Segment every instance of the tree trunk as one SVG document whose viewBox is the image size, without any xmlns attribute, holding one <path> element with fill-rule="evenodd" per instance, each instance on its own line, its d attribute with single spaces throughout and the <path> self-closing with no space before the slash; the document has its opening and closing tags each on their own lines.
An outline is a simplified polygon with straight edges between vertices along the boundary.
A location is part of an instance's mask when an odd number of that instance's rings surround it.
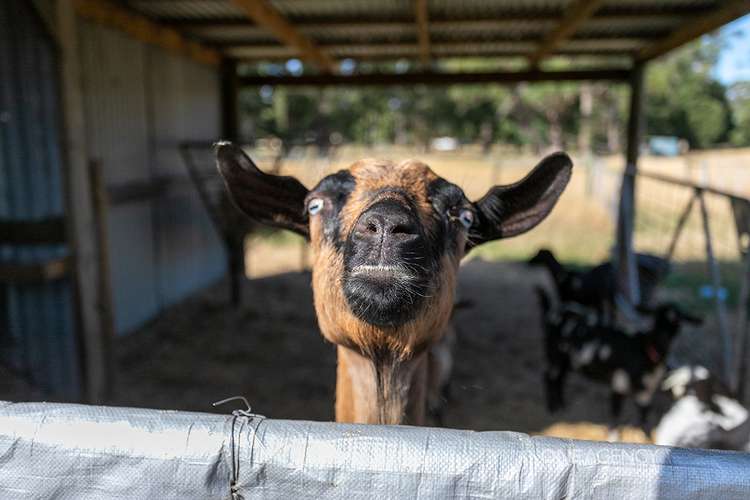
<svg viewBox="0 0 750 500">
<path fill-rule="evenodd" d="M 548 137 L 549 147 L 554 150 L 563 150 L 563 133 L 560 119 L 560 115 L 556 109 L 549 108 L 545 111 L 545 115 L 548 121 L 549 128 L 548 133 Z"/>
<path fill-rule="evenodd" d="M 583 82 L 580 86 L 579 106 L 580 114 L 580 123 L 578 137 L 578 146 L 579 154 L 587 157 L 591 155 L 592 137 L 592 126 L 593 96 L 592 85 L 588 82 Z"/>
</svg>

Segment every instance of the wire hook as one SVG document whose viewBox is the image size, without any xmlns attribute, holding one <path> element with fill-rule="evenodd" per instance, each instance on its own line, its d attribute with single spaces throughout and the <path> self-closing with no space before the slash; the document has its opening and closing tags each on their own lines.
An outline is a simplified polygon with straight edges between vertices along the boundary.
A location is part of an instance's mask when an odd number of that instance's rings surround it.
<svg viewBox="0 0 750 500">
<path fill-rule="evenodd" d="M 212 406 L 216 407 L 227 403 L 233 401 L 238 400 L 244 402 L 246 410 L 239 409 L 231 411 L 234 416 L 252 417 L 256 416 L 252 413 L 252 409 L 247 399 L 243 396 L 234 396 L 212 403 Z"/>
</svg>

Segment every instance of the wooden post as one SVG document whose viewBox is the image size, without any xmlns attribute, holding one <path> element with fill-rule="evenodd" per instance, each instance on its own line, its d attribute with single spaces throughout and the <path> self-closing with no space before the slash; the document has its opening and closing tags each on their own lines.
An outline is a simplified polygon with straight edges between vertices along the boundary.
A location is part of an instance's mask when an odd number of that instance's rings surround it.
<svg viewBox="0 0 750 500">
<path fill-rule="evenodd" d="M 83 356 L 83 369 L 86 399 L 91 403 L 106 403 L 109 384 L 105 340 L 99 312 L 99 266 L 100 258 L 95 230 L 95 217 L 89 173 L 86 143 L 83 94 L 81 87 L 81 73 L 78 42 L 77 20 L 72 1 L 58 0 L 56 5 L 61 57 L 62 94 L 64 114 L 64 147 L 66 166 L 66 195 L 69 238 L 72 254 L 75 260 L 75 277 L 77 313 Z"/>
<path fill-rule="evenodd" d="M 239 87 L 238 83 L 237 66 L 236 60 L 226 58 L 222 60 L 220 72 L 221 72 L 220 92 L 221 108 L 221 133 L 223 139 L 235 141 L 238 139 L 238 91 Z"/>
<path fill-rule="evenodd" d="M 234 234 L 228 234 L 225 239 L 225 246 L 227 253 L 227 261 L 230 284 L 230 298 L 232 306 L 236 308 L 241 305 L 242 297 L 242 286 L 245 276 L 245 245 L 244 247 L 245 234 L 240 235 Z"/>
<path fill-rule="evenodd" d="M 636 64 L 632 70 L 629 81 L 631 92 L 630 96 L 628 124 L 627 126 L 626 165 L 628 169 L 632 169 L 632 174 L 636 174 L 643 128 L 643 114 L 644 88 L 645 64 Z"/>
<path fill-rule="evenodd" d="M 415 6 L 415 17 L 417 25 L 417 36 L 419 47 L 419 53 L 420 63 L 423 69 L 428 71 L 430 64 L 431 53 L 430 44 L 429 21 L 429 9 L 427 0 L 417 0 L 414 2 Z"/>
<path fill-rule="evenodd" d="M 105 361 L 106 378 L 104 382 L 106 393 L 111 393 L 114 382 L 114 378 L 112 344 L 115 335 L 113 306 L 110 274 L 108 244 L 109 246 L 108 225 L 109 202 L 106 185 L 103 178 L 101 160 L 91 160 L 89 164 L 90 183 L 92 188 L 92 198 L 94 206 L 94 213 L 95 229 L 97 240 L 98 262 L 98 305 L 102 343 L 102 355 Z"/>
<path fill-rule="evenodd" d="M 234 59 L 226 58 L 222 60 L 221 69 L 221 127 L 222 139 L 238 141 L 238 87 L 237 64 Z M 245 267 L 244 236 L 238 239 L 237 235 L 225 229 L 223 237 L 227 256 L 227 266 L 230 284 L 230 299 L 234 308 L 238 307 L 241 302 L 241 289 L 242 279 L 245 275 Z M 211 210 L 208 203 L 206 208 Z M 216 224 L 218 230 L 220 225 Z"/>
<path fill-rule="evenodd" d="M 632 71 L 630 79 L 631 90 L 627 134 L 626 164 L 622 180 L 618 218 L 616 242 L 617 281 L 618 295 L 631 306 L 636 305 L 640 302 L 640 293 L 635 254 L 633 250 L 633 240 L 635 209 L 635 185 L 642 130 L 642 118 L 644 75 L 644 64 L 637 64 Z"/>
<path fill-rule="evenodd" d="M 720 297 L 721 279 L 718 264 L 714 256 L 708 212 L 706 207 L 704 193 L 699 189 L 695 192 L 698 199 L 702 219 L 705 241 L 705 248 L 714 294 L 717 318 L 720 336 L 722 341 L 723 349 L 722 367 L 724 378 L 724 382 L 728 384 L 732 384 L 732 353 L 731 340 L 729 335 L 727 315 L 725 305 Z"/>
</svg>

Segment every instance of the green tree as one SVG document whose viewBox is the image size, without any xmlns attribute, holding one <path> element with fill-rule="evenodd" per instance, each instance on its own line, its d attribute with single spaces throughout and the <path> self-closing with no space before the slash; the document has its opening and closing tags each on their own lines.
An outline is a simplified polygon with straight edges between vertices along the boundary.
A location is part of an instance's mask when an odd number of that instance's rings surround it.
<svg viewBox="0 0 750 500">
<path fill-rule="evenodd" d="M 651 135 L 674 135 L 687 139 L 692 147 L 702 148 L 711 146 L 728 139 L 731 125 L 729 105 L 723 85 L 715 80 L 711 73 L 716 64 L 721 46 L 721 37 L 707 37 L 679 50 L 674 54 L 649 66 L 646 85 L 647 92 L 646 107 L 647 132 Z"/>
<path fill-rule="evenodd" d="M 750 147 L 750 82 L 741 82 L 733 85 L 730 89 L 728 93 L 733 116 L 734 128 L 730 135 L 730 141 L 732 145 L 743 147 Z"/>
</svg>

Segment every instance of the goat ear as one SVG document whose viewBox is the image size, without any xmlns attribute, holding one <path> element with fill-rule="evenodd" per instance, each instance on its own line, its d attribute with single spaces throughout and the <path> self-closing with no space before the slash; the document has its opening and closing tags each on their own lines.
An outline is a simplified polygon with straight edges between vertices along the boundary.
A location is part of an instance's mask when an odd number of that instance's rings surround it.
<svg viewBox="0 0 750 500">
<path fill-rule="evenodd" d="M 308 238 L 309 232 L 304 203 L 308 190 L 295 178 L 287 176 L 279 176 L 267 174 L 261 171 L 240 147 L 228 142 L 220 142 L 215 147 L 217 166 L 232 200 L 237 207 L 248 216 L 259 223 L 289 229 Z"/>
<path fill-rule="evenodd" d="M 572 170 L 572 162 L 567 154 L 560 152 L 546 157 L 523 179 L 513 184 L 493 187 L 480 199 L 474 203 L 477 214 L 477 222 L 470 232 L 466 250 L 486 242 L 521 234 L 531 229 L 541 222 L 551 211 L 569 181 Z"/>
</svg>

